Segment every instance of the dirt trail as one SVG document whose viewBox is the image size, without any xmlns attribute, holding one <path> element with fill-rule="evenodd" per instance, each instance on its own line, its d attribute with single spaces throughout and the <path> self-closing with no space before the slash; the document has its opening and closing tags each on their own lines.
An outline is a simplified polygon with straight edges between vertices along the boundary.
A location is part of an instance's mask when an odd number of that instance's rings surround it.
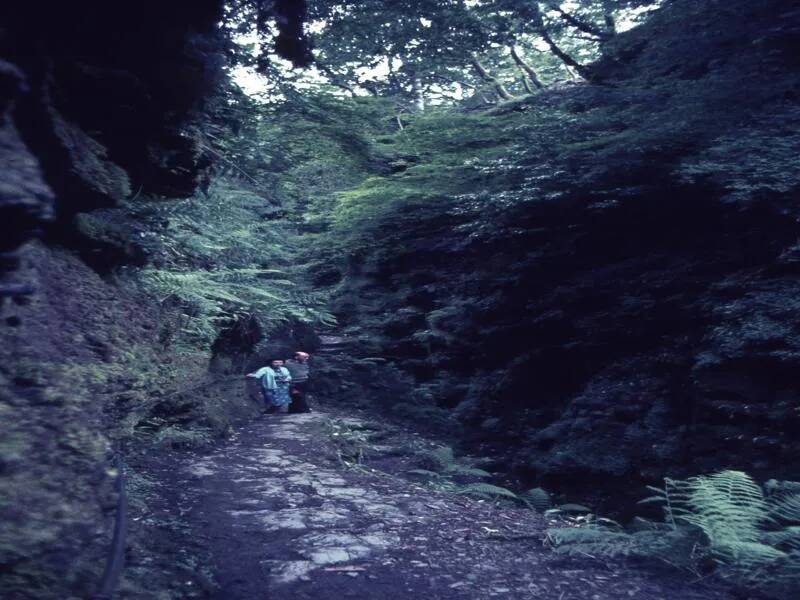
<svg viewBox="0 0 800 600">
<path fill-rule="evenodd" d="M 165 474 L 169 485 L 180 487 L 180 512 L 189 522 L 197 542 L 211 558 L 210 568 L 218 588 L 210 594 L 219 599 L 279 599 L 378 598 L 382 600 L 416 598 L 437 599 L 532 598 L 564 600 L 643 599 L 725 599 L 724 593 L 688 584 L 675 574 L 638 570 L 587 559 L 565 560 L 542 547 L 541 540 L 547 519 L 529 510 L 496 506 L 490 502 L 428 490 L 401 478 L 351 469 L 340 464 L 324 427 L 327 417 L 319 412 L 305 415 L 268 415 L 247 424 L 226 444 L 201 457 L 187 455 Z"/>
</svg>

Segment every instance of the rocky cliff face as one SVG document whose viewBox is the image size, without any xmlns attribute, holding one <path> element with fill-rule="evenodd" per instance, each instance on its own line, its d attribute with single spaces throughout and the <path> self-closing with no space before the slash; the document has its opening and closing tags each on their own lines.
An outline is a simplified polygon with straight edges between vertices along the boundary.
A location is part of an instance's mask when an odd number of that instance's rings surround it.
<svg viewBox="0 0 800 600">
<path fill-rule="evenodd" d="M 784 2 L 675 2 L 668 3 L 646 25 L 618 37 L 595 68 L 599 83 L 552 91 L 497 109 L 494 115 L 421 119 L 408 134 L 414 141 L 402 145 L 402 173 L 371 180 L 345 197 L 339 233 L 350 245 L 339 309 L 366 352 L 399 361 L 440 406 L 454 408 L 472 445 L 497 458 L 497 467 L 544 485 L 590 492 L 603 488 L 639 496 L 643 482 L 732 466 L 766 476 L 797 477 L 800 350 L 796 314 L 799 175 L 793 161 L 800 147 L 796 48 L 800 31 L 798 6 Z"/>
<path fill-rule="evenodd" d="M 1 12 L 0 49 L 3 95 L 3 152 L 16 162 L 4 183 L 0 204 L 3 215 L 3 251 L 11 250 L 37 229 L 46 226 L 49 236 L 77 247 L 89 240 L 77 240 L 70 221 L 79 212 L 112 205 L 140 190 L 171 197 L 192 194 L 202 166 L 195 142 L 181 130 L 187 119 L 220 79 L 222 43 L 215 28 L 221 16 L 221 4 L 215 1 L 162 3 L 154 2 L 111 4 L 99 1 L 83 3 L 79 9 L 70 5 L 34 2 L 5 4 Z"/>
<path fill-rule="evenodd" d="M 164 215 L 208 181 L 209 153 L 198 136 L 200 120 L 228 89 L 225 67 L 232 51 L 220 23 L 227 11 L 241 10 L 265 29 L 276 16 L 275 51 L 299 65 L 307 63 L 309 49 L 303 32 L 304 2 L 225 3 L 218 0 L 54 3 L 35 0 L 0 5 L 0 279 L 0 561 L 2 597 L 89 597 L 96 593 L 111 544 L 110 521 L 115 512 L 113 453 L 129 456 L 144 448 L 206 444 L 237 420 L 254 414 L 260 406 L 245 398 L 240 373 L 264 333 L 252 317 L 214 327 L 205 321 L 200 335 L 186 336 L 198 307 L 171 293 L 157 294 L 130 274 L 151 261 L 164 268 L 165 254 L 182 264 L 201 263 L 200 270 L 209 270 L 215 259 L 183 247 L 184 255 L 174 251 L 175 237 L 164 233 L 171 225 Z M 251 190 L 240 191 L 231 219 L 255 219 L 271 203 Z M 275 339 L 294 348 L 298 337 L 314 338 L 312 332 L 284 324 L 283 331 L 270 331 Z M 127 545 L 135 563 L 144 536 L 140 535 Z M 148 566 L 139 565 L 138 578 L 149 579 Z"/>
<path fill-rule="evenodd" d="M 134 259 L 130 253 L 82 233 L 73 220 L 77 213 L 114 205 L 140 191 L 168 197 L 192 194 L 203 167 L 195 142 L 181 130 L 220 77 L 220 60 L 212 60 L 223 48 L 215 30 L 222 11 L 219 1 L 91 3 L 5 2 L 0 9 L 0 156 L 4 166 L 0 186 L 0 375 L 2 523 L 0 530 L 1 595 L 9 597 L 87 597 L 96 591 L 110 543 L 109 521 L 115 507 L 110 452 L 115 440 L 130 439 L 135 424 L 146 416 L 159 396 L 177 388 L 180 376 L 200 381 L 207 363 L 175 358 L 164 338 L 174 325 L 175 314 L 132 289 L 112 285 L 97 274 Z M 44 237 L 44 243 L 28 241 L 34 236 Z"/>
</svg>

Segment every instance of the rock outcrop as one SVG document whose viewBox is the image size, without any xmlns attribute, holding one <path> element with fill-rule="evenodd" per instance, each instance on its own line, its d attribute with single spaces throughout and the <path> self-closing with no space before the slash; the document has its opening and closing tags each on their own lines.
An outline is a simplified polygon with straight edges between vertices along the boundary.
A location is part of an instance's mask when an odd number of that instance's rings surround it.
<svg viewBox="0 0 800 600">
<path fill-rule="evenodd" d="M 732 467 L 767 477 L 797 478 L 800 346 L 796 315 L 800 176 L 797 170 L 800 82 L 796 49 L 800 33 L 800 13 L 794 2 L 666 2 L 645 25 L 617 37 L 594 68 L 599 83 L 570 86 L 499 106 L 491 115 L 423 119 L 410 129 L 411 167 L 401 173 L 371 180 L 347 196 L 337 235 L 346 237 L 347 260 L 338 304 L 342 320 L 367 356 L 387 357 L 416 375 L 419 388 L 461 417 L 464 438 L 496 458 L 497 468 L 553 488 L 639 496 L 644 482 Z"/>
<path fill-rule="evenodd" d="M 76 247 L 92 242 L 78 235 L 71 221 L 78 212 L 115 205 L 134 192 L 143 190 L 165 196 L 187 196 L 194 191 L 203 165 L 196 142 L 182 128 L 221 79 L 222 42 L 216 27 L 221 17 L 221 3 L 214 0 L 198 2 L 127 2 L 112 4 L 95 1 L 72 5 L 46 2 L 6 3 L 1 10 L 0 50 L 2 87 L 3 153 L 8 154 L 1 200 L 4 251 L 11 251 L 44 226 L 52 239 Z M 11 270 L 13 259 L 8 260 L 4 271 Z"/>
<path fill-rule="evenodd" d="M 104 280 L 75 255 L 79 254 L 101 272 L 129 258 L 124 253 L 107 251 L 111 246 L 82 232 L 75 222 L 76 214 L 117 204 L 143 190 L 156 195 L 183 196 L 193 193 L 204 167 L 195 141 L 184 133 L 184 125 L 220 79 L 222 45 L 217 28 L 222 2 L 214 1 L 146 2 L 6 2 L 0 8 L 0 269 L 0 414 L 1 463 L 0 596 L 49 598 L 88 597 L 96 592 L 111 539 L 109 527 L 115 504 L 111 450 L 121 439 L 128 439 L 160 394 L 176 389 L 178 377 L 200 379 L 207 365 L 199 360 L 184 362 L 167 351 L 163 336 L 174 324 L 175 314 L 132 289 L 117 287 Z M 46 243 L 29 241 L 40 236 Z"/>
<path fill-rule="evenodd" d="M 207 177 L 209 154 L 198 136 L 197 122 L 228 84 L 226 70 L 230 40 L 220 25 L 227 10 L 243 10 L 267 31 L 276 16 L 275 50 L 298 65 L 308 61 L 308 45 L 303 28 L 304 2 L 225 3 L 220 0 L 46 2 L 33 0 L 0 4 L 0 287 L 0 542 L 0 594 L 4 597 L 89 597 L 96 593 L 111 539 L 109 526 L 115 503 L 112 452 L 126 454 L 146 444 L 183 445 L 206 441 L 225 430 L 232 420 L 252 415 L 259 407 L 245 399 L 239 377 L 229 375 L 234 361 L 238 374 L 248 351 L 263 334 L 256 326 L 220 327 L 194 346 L 176 340 L 186 328 L 190 308 L 171 296 L 154 299 L 129 279 L 108 277 L 126 267 L 143 267 L 158 237 L 123 210 L 144 198 L 153 201 L 190 197 Z"/>
</svg>

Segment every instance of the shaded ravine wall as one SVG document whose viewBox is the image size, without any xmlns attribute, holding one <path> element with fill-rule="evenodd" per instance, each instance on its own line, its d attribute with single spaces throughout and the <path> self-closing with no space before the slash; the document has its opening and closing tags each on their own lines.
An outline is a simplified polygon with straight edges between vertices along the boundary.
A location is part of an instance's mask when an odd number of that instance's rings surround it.
<svg viewBox="0 0 800 600">
<path fill-rule="evenodd" d="M 115 506 L 113 452 L 130 457 L 161 446 L 204 443 L 261 408 L 245 396 L 240 377 L 252 345 L 266 334 L 257 327 L 216 329 L 217 337 L 198 343 L 181 339 L 190 307 L 176 297 L 153 297 L 122 271 L 135 271 L 148 262 L 147 225 L 131 217 L 134 205 L 192 197 L 208 183 L 213 161 L 198 138 L 201 126 L 230 84 L 225 69 L 235 52 L 220 25 L 229 8 L 255 16 L 278 55 L 298 65 L 308 64 L 309 50 L 302 26 L 306 3 L 296 0 L 227 3 L 217 0 L 58 3 L 35 1 L 3 3 L 0 7 L 0 214 L 0 542 L 0 596 L 47 598 L 89 597 L 97 591 L 112 538 L 110 528 Z M 170 574 L 143 559 L 151 539 L 133 526 L 127 549 L 129 562 L 138 566 L 125 584 L 126 593 L 143 588 L 169 594 Z M 298 327 L 268 332 L 288 349 L 312 335 Z M 142 498 L 131 497 L 135 510 L 146 511 Z M 142 487 L 134 472 L 129 479 L 132 491 Z"/>
<path fill-rule="evenodd" d="M 421 119 L 408 128 L 404 172 L 371 180 L 345 197 L 347 215 L 334 230 L 334 239 L 344 239 L 336 311 L 361 355 L 386 358 L 416 376 L 418 396 L 393 400 L 423 408 L 427 402 L 456 413 L 461 437 L 472 451 L 493 458 L 495 470 L 587 500 L 604 495 L 606 509 L 628 505 L 664 475 L 685 476 L 726 468 L 744 469 L 760 477 L 798 478 L 800 449 L 800 325 L 798 321 L 798 255 L 800 174 L 797 170 L 800 82 L 796 49 L 800 40 L 800 13 L 795 2 L 673 1 L 656 13 L 646 25 L 619 36 L 593 68 L 600 83 L 547 92 L 497 108 L 492 115 Z M 458 131 L 474 132 L 459 146 Z M 504 154 L 500 142 L 516 148 Z"/>
<path fill-rule="evenodd" d="M 111 540 L 110 523 L 116 502 L 111 452 L 119 443 L 135 445 L 134 426 L 165 395 L 206 377 L 210 349 L 199 349 L 195 355 L 177 355 L 169 345 L 169 331 L 177 327 L 175 311 L 128 287 L 118 285 L 106 276 L 113 268 L 142 260 L 135 241 L 115 247 L 80 233 L 73 220 L 77 213 L 114 205 L 139 193 L 169 197 L 190 195 L 203 175 L 204 161 L 194 141 L 183 133 L 183 127 L 222 80 L 224 42 L 217 31 L 222 5 L 216 0 L 145 2 L 7 2 L 0 7 L 0 202 L 0 516 L 0 595 L 7 597 L 65 598 L 91 596 L 97 589 Z"/>
</svg>

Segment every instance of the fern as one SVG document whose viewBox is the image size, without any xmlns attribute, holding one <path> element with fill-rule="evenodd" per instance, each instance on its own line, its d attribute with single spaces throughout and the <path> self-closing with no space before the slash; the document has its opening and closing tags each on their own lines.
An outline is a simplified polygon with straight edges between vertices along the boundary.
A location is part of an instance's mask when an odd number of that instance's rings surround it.
<svg viewBox="0 0 800 600">
<path fill-rule="evenodd" d="M 585 526 L 587 527 L 555 528 L 546 531 L 546 539 L 549 545 L 562 553 L 570 555 L 608 556 L 613 557 L 628 556 L 632 553 L 634 546 L 634 537 L 628 534 L 610 531 L 596 526 Z"/>
<path fill-rule="evenodd" d="M 474 466 L 475 460 L 465 457 L 457 458 L 452 448 L 448 446 L 441 446 L 432 450 L 420 453 L 419 457 L 423 467 L 406 471 L 410 475 L 425 477 L 427 484 L 439 490 L 454 493 L 472 495 L 487 498 L 504 498 L 520 502 L 522 499 L 512 491 L 502 487 L 482 482 L 465 483 L 458 483 L 453 479 L 460 476 L 481 479 L 491 477 L 491 473 Z"/>
<path fill-rule="evenodd" d="M 433 450 L 426 452 L 420 453 L 419 457 L 424 464 L 432 470 L 445 475 L 454 476 L 461 476 L 482 478 L 491 477 L 491 473 L 477 467 L 473 466 L 474 460 L 463 457 L 456 459 L 453 449 L 447 446 L 441 446 Z"/>
<path fill-rule="evenodd" d="M 187 448 L 191 449 L 205 447 L 212 443 L 213 439 L 213 434 L 210 430 L 197 428 L 191 429 L 184 429 L 174 426 L 168 426 L 159 430 L 156 435 L 155 439 L 158 444 L 162 446 L 174 448 Z"/>
<path fill-rule="evenodd" d="M 688 501 L 690 494 L 690 490 L 689 483 L 685 481 L 675 480 L 664 478 L 665 485 L 663 489 L 652 486 L 646 486 L 654 495 L 640 501 L 640 503 L 656 503 L 661 504 L 664 512 L 666 522 L 670 524 L 673 528 L 677 527 L 678 519 L 688 513 L 684 506 Z"/>
<path fill-rule="evenodd" d="M 424 469 L 412 469 L 407 471 L 406 470 L 406 474 L 420 476 L 431 479 L 437 479 L 442 476 L 437 472 Z"/>
<path fill-rule="evenodd" d="M 580 555 L 596 557 L 656 559 L 676 567 L 696 572 L 696 563 L 700 555 L 697 550 L 700 539 L 696 532 L 672 530 L 668 531 L 643 530 L 633 533 L 629 533 L 595 523 L 579 527 L 547 529 L 546 541 L 557 552 L 569 555 Z"/>
<path fill-rule="evenodd" d="M 300 250 L 296 225 L 287 219 L 263 220 L 264 211 L 275 205 L 273 192 L 267 200 L 236 180 L 217 176 L 207 193 L 183 200 L 160 201 L 144 199 L 126 208 L 142 223 L 149 235 L 142 239 L 152 259 L 146 267 L 129 272 L 128 276 L 160 300 L 169 300 L 182 314 L 167 338 L 173 344 L 193 349 L 208 346 L 230 322 L 244 317 L 255 319 L 266 333 L 286 324 L 299 321 L 323 327 L 336 326 L 336 318 L 328 309 L 329 295 L 303 285 L 307 279 L 297 258 Z"/>
<path fill-rule="evenodd" d="M 369 434 L 356 425 L 341 419 L 328 419 L 325 424 L 328 434 L 336 449 L 338 458 L 343 465 L 350 467 L 357 467 L 361 466 L 368 452 L 369 446 Z"/>
<path fill-rule="evenodd" d="M 479 468 L 455 463 L 448 471 L 450 474 L 469 477 L 485 478 L 492 477 L 491 473 Z"/>
<path fill-rule="evenodd" d="M 649 488 L 654 494 L 641 502 L 657 503 L 663 506 L 667 532 L 655 526 L 640 527 L 641 519 L 634 533 L 626 533 L 593 524 L 588 528 L 548 530 L 548 536 L 556 551 L 611 556 L 637 556 L 657 558 L 674 565 L 697 571 L 704 560 L 711 559 L 717 566 L 717 575 L 741 586 L 756 589 L 774 598 L 792 598 L 800 594 L 800 485 L 794 482 L 769 482 L 762 488 L 747 474 L 737 471 L 724 471 L 719 473 L 682 480 L 666 479 L 664 488 Z"/>
<path fill-rule="evenodd" d="M 530 489 L 523 493 L 521 497 L 524 502 L 533 509 L 543 513 L 551 507 L 551 499 L 549 493 L 544 489 L 540 487 Z"/>
<path fill-rule="evenodd" d="M 800 523 L 800 490 L 784 494 L 776 494 L 770 498 L 769 507 L 771 518 L 781 521 Z"/>
<path fill-rule="evenodd" d="M 453 449 L 447 446 L 441 446 L 429 452 L 428 455 L 430 457 L 440 470 L 446 471 L 452 468 L 455 461 L 455 457 Z"/>
<path fill-rule="evenodd" d="M 778 531 L 769 531 L 763 534 L 763 541 L 769 545 L 781 548 L 788 551 L 800 551 L 800 526 L 790 526 Z"/>
<path fill-rule="evenodd" d="M 555 513 L 560 513 L 578 515 L 589 515 L 593 512 L 591 509 L 583 505 L 572 503 L 565 504 L 559 505 L 553 509 L 548 512 Z"/>
<path fill-rule="evenodd" d="M 484 497 L 489 497 L 493 498 L 498 497 L 506 498 L 514 500 L 519 500 L 519 497 L 512 491 L 502 487 L 484 483 L 473 483 L 462 486 L 458 486 L 455 491 L 460 494 L 474 495 Z"/>
</svg>

